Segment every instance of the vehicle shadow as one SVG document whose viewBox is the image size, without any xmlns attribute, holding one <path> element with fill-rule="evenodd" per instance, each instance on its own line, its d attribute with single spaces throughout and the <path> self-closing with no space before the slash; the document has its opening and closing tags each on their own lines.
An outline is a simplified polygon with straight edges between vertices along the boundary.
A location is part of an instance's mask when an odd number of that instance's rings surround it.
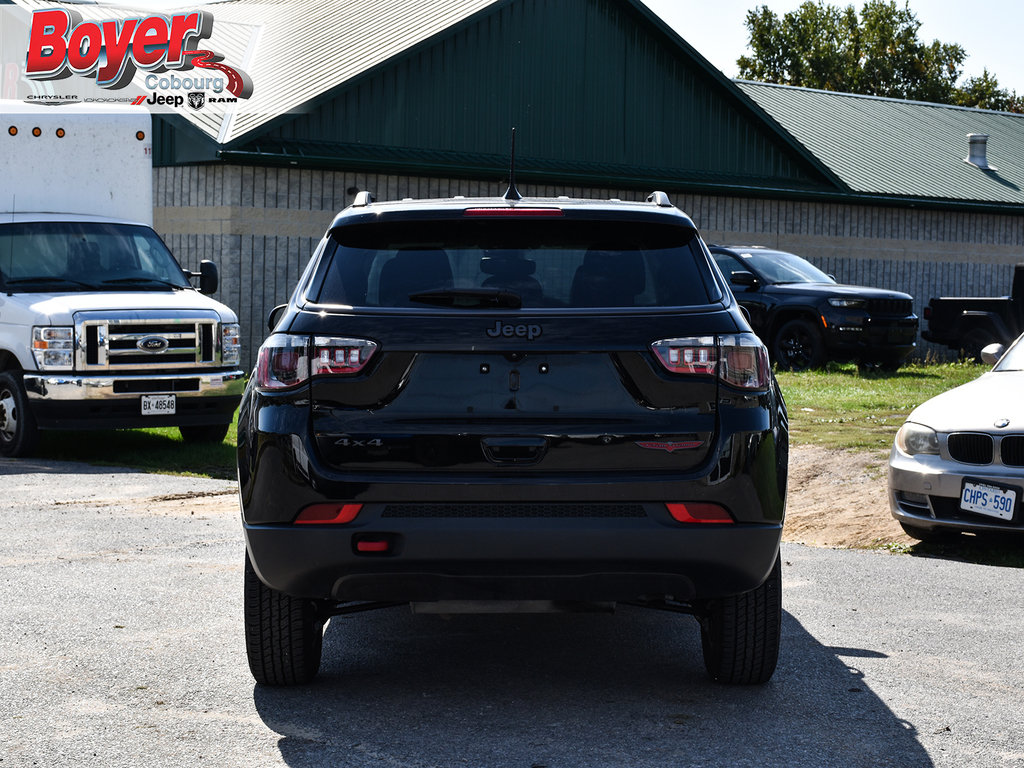
<svg viewBox="0 0 1024 768">
<path fill-rule="evenodd" d="M 95 465 L 77 461 L 69 461 L 44 458 L 23 458 L 13 459 L 0 457 L 0 475 L 19 475 L 42 474 L 77 475 L 100 474 L 135 473 L 139 470 L 124 467 Z"/>
<path fill-rule="evenodd" d="M 961 534 L 948 541 L 939 543 L 923 542 L 912 545 L 907 551 L 913 556 L 948 560 L 983 565 L 1018 568 L 1024 568 L 1024 536 L 1017 534 L 995 534 L 981 535 Z"/>
<path fill-rule="evenodd" d="M 538 767 L 741 766 L 932 766 L 911 725 L 900 719 L 864 684 L 861 673 L 838 658 L 881 657 L 873 650 L 821 646 L 788 612 L 783 617 L 783 656 L 773 680 L 763 687 L 730 687 L 712 683 L 704 674 L 697 624 L 689 617 L 623 607 L 616 615 L 462 616 L 415 616 L 399 608 L 335 620 L 326 631 L 322 671 L 314 685 L 292 690 L 255 686 L 254 703 L 265 725 L 279 734 L 282 759 L 293 768 L 333 765 Z"/>
</svg>

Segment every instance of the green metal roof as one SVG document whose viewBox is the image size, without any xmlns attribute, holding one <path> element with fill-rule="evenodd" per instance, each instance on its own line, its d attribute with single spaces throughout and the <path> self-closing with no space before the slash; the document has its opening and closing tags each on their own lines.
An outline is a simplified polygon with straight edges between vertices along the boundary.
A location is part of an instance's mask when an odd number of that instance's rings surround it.
<svg viewBox="0 0 1024 768">
<path fill-rule="evenodd" d="M 742 81 L 735 81 L 739 87 L 837 175 L 853 193 L 999 205 L 1024 205 L 1024 115 Z M 988 134 L 987 160 L 994 169 L 986 171 L 968 163 L 968 134 Z"/>
<path fill-rule="evenodd" d="M 515 125 L 520 172 L 587 183 L 645 186 L 655 182 L 673 188 L 713 185 L 724 191 L 745 189 L 832 192 L 845 189 L 836 176 L 638 0 L 496 0 L 425 39 L 396 35 L 385 56 L 348 51 L 345 80 L 318 79 L 319 88 L 305 88 L 302 109 L 280 114 L 257 126 L 236 118 L 230 140 L 221 133 L 217 147 L 223 160 L 339 167 L 374 166 L 394 171 L 441 173 L 506 167 L 509 129 Z M 271 92 L 302 80 L 305 69 L 321 72 L 322 49 L 347 49 L 324 38 L 300 60 L 269 56 L 290 74 L 264 85 Z M 268 19 L 252 57 L 259 60 L 270 37 L 289 33 L 275 48 L 286 52 L 300 45 L 300 27 L 278 20 L 290 10 L 282 6 L 274 20 Z M 195 151 L 194 142 L 158 142 L 158 162 L 189 162 L 181 152 Z M 419 14 L 434 15 L 449 0 L 417 0 L 416 11 L 401 17 L 407 25 L 419 26 Z M 226 3 L 238 15 L 247 2 Z M 332 0 L 339 10 L 354 0 Z"/>
</svg>

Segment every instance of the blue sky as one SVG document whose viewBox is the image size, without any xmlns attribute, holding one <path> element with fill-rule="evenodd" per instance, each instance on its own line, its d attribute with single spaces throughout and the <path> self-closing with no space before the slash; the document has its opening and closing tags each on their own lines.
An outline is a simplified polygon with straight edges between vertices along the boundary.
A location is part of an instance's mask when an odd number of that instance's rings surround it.
<svg viewBox="0 0 1024 768">
<path fill-rule="evenodd" d="M 969 55 L 964 64 L 965 76 L 979 75 L 984 67 L 997 76 L 1000 86 L 1024 94 L 1024 4 L 1018 0 L 978 0 L 970 4 L 959 0 L 911 0 L 910 7 L 922 24 L 918 37 L 928 42 L 937 39 L 945 43 L 960 43 Z M 747 34 L 744 22 L 747 11 L 759 5 L 766 5 L 778 15 L 799 7 L 800 0 L 642 0 L 713 64 L 731 78 L 737 75 L 736 59 L 746 53 Z M 831 4 L 844 6 L 851 3 L 843 0 L 831 0 Z M 852 2 L 858 10 L 863 6 L 863 0 Z"/>
</svg>

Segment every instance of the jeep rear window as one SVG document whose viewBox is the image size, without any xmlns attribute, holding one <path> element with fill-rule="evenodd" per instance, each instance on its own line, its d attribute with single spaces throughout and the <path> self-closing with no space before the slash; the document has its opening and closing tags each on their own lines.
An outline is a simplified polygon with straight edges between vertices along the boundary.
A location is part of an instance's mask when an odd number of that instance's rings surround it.
<svg viewBox="0 0 1024 768">
<path fill-rule="evenodd" d="M 502 299 L 512 295 L 523 308 L 631 308 L 705 305 L 723 298 L 711 273 L 700 240 L 693 229 L 668 224 L 628 221 L 495 219 L 409 221 L 345 226 L 334 231 L 307 298 L 318 304 L 369 307 L 424 307 L 444 305 L 477 308 L 490 305 L 473 302 L 481 294 L 502 292 Z"/>
</svg>

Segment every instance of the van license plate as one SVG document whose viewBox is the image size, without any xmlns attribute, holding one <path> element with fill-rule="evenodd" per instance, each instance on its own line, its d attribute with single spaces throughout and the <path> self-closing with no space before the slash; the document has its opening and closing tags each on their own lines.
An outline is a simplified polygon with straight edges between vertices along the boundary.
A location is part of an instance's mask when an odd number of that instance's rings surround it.
<svg viewBox="0 0 1024 768">
<path fill-rule="evenodd" d="M 141 396 L 141 414 L 145 416 L 152 415 L 174 415 L 176 412 L 176 395 L 170 394 L 168 395 L 145 395 Z"/>
<path fill-rule="evenodd" d="M 960 505 L 961 509 L 972 512 L 1008 521 L 1013 519 L 1016 503 L 1016 489 L 1002 488 L 986 484 L 965 481 L 962 486 Z"/>
</svg>

